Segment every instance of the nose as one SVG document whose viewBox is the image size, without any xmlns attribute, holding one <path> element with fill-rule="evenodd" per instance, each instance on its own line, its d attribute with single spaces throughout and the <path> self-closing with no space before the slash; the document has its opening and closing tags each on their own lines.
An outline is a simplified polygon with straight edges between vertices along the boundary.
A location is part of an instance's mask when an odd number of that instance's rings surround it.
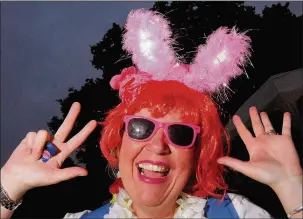
<svg viewBox="0 0 303 219">
<path fill-rule="evenodd" d="M 150 140 L 146 146 L 145 146 L 147 150 L 152 152 L 158 155 L 164 155 L 170 153 L 170 150 L 166 136 L 164 132 L 163 128 L 160 128 L 154 136 Z"/>
</svg>

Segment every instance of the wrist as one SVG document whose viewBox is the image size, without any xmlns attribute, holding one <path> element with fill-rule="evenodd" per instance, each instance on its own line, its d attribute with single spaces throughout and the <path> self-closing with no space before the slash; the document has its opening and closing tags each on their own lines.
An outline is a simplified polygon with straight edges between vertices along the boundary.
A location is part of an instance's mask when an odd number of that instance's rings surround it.
<svg viewBox="0 0 303 219">
<path fill-rule="evenodd" d="M 3 188 L 12 201 L 16 202 L 20 200 L 27 191 L 27 189 L 25 189 L 23 183 L 19 180 L 10 175 L 3 167 L 1 170 L 1 184 Z"/>
<path fill-rule="evenodd" d="M 289 177 L 286 179 L 270 187 L 275 191 L 276 194 L 282 194 L 286 192 L 287 191 L 294 191 L 301 192 L 302 194 L 303 176 L 303 175 L 299 175 L 297 176 Z"/>
<path fill-rule="evenodd" d="M 283 206 L 285 211 L 287 214 L 291 212 L 301 206 L 303 201 L 302 197 L 303 183 L 302 175 L 299 176 L 291 177 L 286 180 L 283 181 L 273 187 L 272 188 L 277 195 Z M 298 218 L 296 217 L 302 218 L 302 212 L 299 212 L 297 216 L 297 214 L 292 217 L 293 218 Z"/>
</svg>

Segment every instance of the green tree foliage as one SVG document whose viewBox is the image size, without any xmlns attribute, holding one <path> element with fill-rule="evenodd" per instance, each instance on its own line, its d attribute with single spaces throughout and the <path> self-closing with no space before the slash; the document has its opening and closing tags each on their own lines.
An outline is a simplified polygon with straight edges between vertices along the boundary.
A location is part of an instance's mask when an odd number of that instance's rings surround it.
<svg viewBox="0 0 303 219">
<path fill-rule="evenodd" d="M 247 31 L 252 40 L 253 54 L 251 60 L 254 66 L 246 68 L 249 78 L 242 76 L 232 82 L 230 87 L 236 92 L 229 101 L 221 105 L 222 122 L 226 123 L 230 115 L 234 113 L 252 93 L 272 75 L 278 73 L 295 69 L 302 67 L 302 16 L 297 17 L 290 11 L 287 3 L 284 7 L 281 3 L 265 8 L 262 15 L 256 14 L 254 7 L 244 5 L 244 2 L 174 2 L 156 2 L 152 9 L 161 13 L 170 20 L 172 30 L 177 42 L 175 49 L 178 54 L 186 63 L 190 63 L 199 45 L 204 43 L 207 36 L 218 27 L 223 26 L 231 27 L 236 26 L 241 31 Z M 90 175 L 84 179 L 76 179 L 50 187 L 37 189 L 29 195 L 23 206 L 16 212 L 14 216 L 47 217 L 62 217 L 65 212 L 73 212 L 96 208 L 109 198 L 108 188 L 112 181 L 108 176 L 105 159 L 102 157 L 99 145 L 101 126 L 99 126 L 83 145 L 76 155 L 77 163 L 85 163 Z M 124 68 L 132 65 L 130 57 L 122 49 L 122 39 L 123 27 L 114 23 L 101 40 L 91 47 L 92 58 L 91 62 L 93 67 L 100 70 L 100 79 L 87 79 L 84 84 L 79 90 L 70 87 L 68 96 L 58 100 L 62 113 L 59 117 L 54 116 L 48 124 L 53 133 L 58 129 L 66 115 L 72 103 L 76 101 L 81 102 L 82 110 L 70 137 L 80 130 L 84 125 L 92 119 L 102 121 L 108 111 L 119 103 L 118 94 L 110 88 L 109 83 L 110 79 Z M 273 193 L 259 184 L 255 185 L 259 192 L 247 192 L 248 185 L 243 178 L 227 178 L 233 188 L 234 184 L 242 194 L 247 195 L 269 211 L 275 216 L 284 216 L 283 210 L 276 210 L 277 206 L 281 209 L 280 205 Z M 259 191 L 266 191 L 272 205 L 267 204 L 263 201 Z M 42 196 L 49 198 L 43 199 L 44 205 L 37 209 L 37 205 L 33 204 Z M 70 158 L 63 166 L 69 166 L 76 165 Z M 245 154 L 247 152 L 239 150 L 239 153 Z"/>
</svg>

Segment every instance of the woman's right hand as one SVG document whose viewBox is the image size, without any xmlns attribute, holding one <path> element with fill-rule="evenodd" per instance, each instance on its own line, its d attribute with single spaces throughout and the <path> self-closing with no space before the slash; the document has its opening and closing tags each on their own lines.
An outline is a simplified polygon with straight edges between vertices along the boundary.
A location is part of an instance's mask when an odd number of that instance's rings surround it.
<svg viewBox="0 0 303 219">
<path fill-rule="evenodd" d="M 79 103 L 74 103 L 71 108 L 67 116 L 53 138 L 49 134 L 46 130 L 41 130 L 36 133 L 34 132 L 29 132 L 25 138 L 21 142 L 1 170 L 1 183 L 3 187 L 7 192 L 10 197 L 14 200 L 20 199 L 25 192 L 33 188 L 41 186 L 45 186 L 58 183 L 78 176 L 83 176 L 87 175 L 87 171 L 83 168 L 79 167 L 73 167 L 61 169 L 60 168 L 65 159 L 77 148 L 82 144 L 95 128 L 98 123 L 94 120 L 89 122 L 83 129 L 69 140 L 70 141 L 65 142 L 66 139 L 73 127 L 81 107 Z M 40 159 L 47 141 L 51 142 L 59 149 L 59 153 L 52 157 L 44 164 Z"/>
</svg>

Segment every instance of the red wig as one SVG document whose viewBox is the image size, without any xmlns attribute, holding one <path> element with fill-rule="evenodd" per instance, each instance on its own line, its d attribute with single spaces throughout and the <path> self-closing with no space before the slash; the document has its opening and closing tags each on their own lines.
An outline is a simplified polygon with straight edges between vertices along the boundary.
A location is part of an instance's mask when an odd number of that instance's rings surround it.
<svg viewBox="0 0 303 219">
<path fill-rule="evenodd" d="M 210 98 L 207 94 L 200 93 L 192 89 L 177 81 L 152 81 L 152 80 L 140 85 L 140 92 L 133 102 L 127 104 L 123 102 L 109 112 L 107 117 L 102 124 L 104 125 L 100 142 L 102 152 L 111 165 L 115 167 L 118 163 L 118 155 L 124 130 L 123 129 L 124 126 L 123 119 L 125 115 L 132 115 L 144 108 L 148 108 L 154 118 L 162 117 L 173 110 L 179 112 L 183 121 L 195 124 L 201 126 L 201 132 L 197 141 L 197 145 L 195 151 L 196 160 L 195 175 L 193 172 L 193 182 L 190 183 L 186 192 L 195 196 L 204 197 L 209 196 L 220 197 L 222 196 L 216 193 L 219 190 L 226 192 L 227 186 L 223 178 L 224 167 L 217 163 L 217 159 L 221 157 L 229 154 L 230 148 L 229 137 L 220 120 L 215 103 Z M 223 136 L 226 140 L 226 145 L 224 145 Z M 132 95 L 131 92 L 125 95 Z"/>
</svg>

